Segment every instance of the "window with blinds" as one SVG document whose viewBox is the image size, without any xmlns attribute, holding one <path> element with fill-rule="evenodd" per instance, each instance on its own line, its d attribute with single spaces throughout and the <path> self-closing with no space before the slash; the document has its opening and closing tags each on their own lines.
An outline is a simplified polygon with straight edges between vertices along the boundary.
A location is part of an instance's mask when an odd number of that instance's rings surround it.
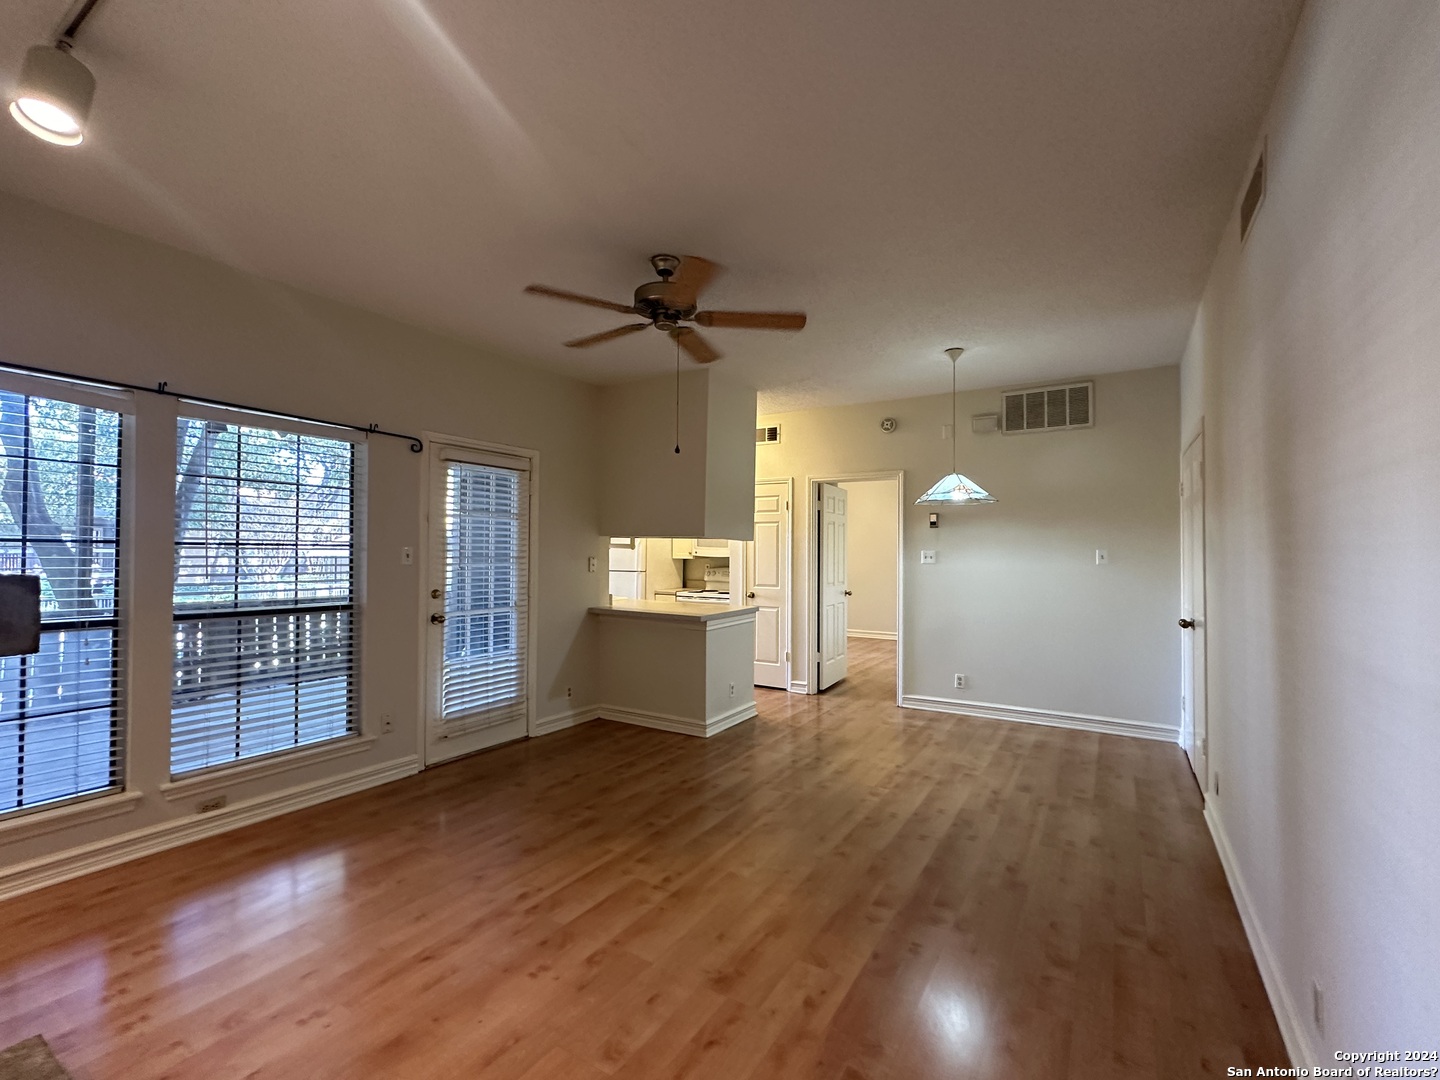
<svg viewBox="0 0 1440 1080">
<path fill-rule="evenodd" d="M 351 735 L 356 729 L 356 614 L 354 600 L 355 452 L 351 442 L 200 417 L 179 420 L 177 443 L 171 773 L 177 775 Z"/>
<path fill-rule="evenodd" d="M 447 461 L 445 482 L 444 587 L 444 643 L 439 696 L 441 724 L 452 731 L 467 731 L 526 718 L 528 690 L 527 625 L 529 478 L 527 467 L 510 468 L 464 461 Z"/>
<path fill-rule="evenodd" d="M 117 790 L 123 787 L 123 730 L 118 689 L 120 640 L 117 618 L 117 590 L 121 417 L 118 412 L 86 404 L 0 389 L 0 573 L 40 577 L 41 628 L 39 653 L 0 657 L 0 815 Z"/>
</svg>

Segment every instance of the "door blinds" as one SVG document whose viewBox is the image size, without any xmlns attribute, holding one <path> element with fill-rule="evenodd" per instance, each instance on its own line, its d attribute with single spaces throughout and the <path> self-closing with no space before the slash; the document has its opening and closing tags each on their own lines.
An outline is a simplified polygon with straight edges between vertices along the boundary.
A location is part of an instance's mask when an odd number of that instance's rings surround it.
<svg viewBox="0 0 1440 1080">
<path fill-rule="evenodd" d="M 444 564 L 444 645 L 439 690 L 439 720 L 445 734 L 458 734 L 526 717 L 528 704 L 529 464 L 516 460 L 515 467 L 447 459 L 445 467 L 443 550 L 438 553 Z"/>
<path fill-rule="evenodd" d="M 187 417 L 178 421 L 171 754 L 172 776 L 345 736 L 356 731 L 356 615 L 354 603 L 354 448 L 351 442 L 206 418 Z"/>
<path fill-rule="evenodd" d="M 123 786 L 123 730 L 118 691 L 120 641 L 116 605 L 120 500 L 121 414 L 99 407 L 0 389 L 0 573 L 38 576 L 41 581 L 41 632 L 39 653 L 0 657 L 0 815 L 119 789 Z"/>
</svg>

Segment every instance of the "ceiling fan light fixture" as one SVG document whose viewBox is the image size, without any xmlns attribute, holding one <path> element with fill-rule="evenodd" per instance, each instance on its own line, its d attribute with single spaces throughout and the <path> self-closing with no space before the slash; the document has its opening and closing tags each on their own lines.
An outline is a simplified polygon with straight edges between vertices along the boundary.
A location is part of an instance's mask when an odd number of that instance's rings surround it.
<svg viewBox="0 0 1440 1080">
<path fill-rule="evenodd" d="M 34 45 L 27 52 L 9 107 L 11 115 L 22 128 L 44 141 L 63 146 L 74 146 L 82 143 L 96 84 L 94 76 L 85 65 L 71 54 L 66 45 Z"/>
<path fill-rule="evenodd" d="M 963 505 L 999 502 L 996 498 L 966 476 L 958 473 L 957 460 L 958 433 L 956 426 L 957 398 L 956 368 L 958 360 L 965 350 L 960 347 L 952 347 L 944 350 L 952 365 L 952 421 L 950 427 L 950 437 L 952 445 L 952 471 L 938 481 L 916 501 L 916 505 Z"/>
</svg>

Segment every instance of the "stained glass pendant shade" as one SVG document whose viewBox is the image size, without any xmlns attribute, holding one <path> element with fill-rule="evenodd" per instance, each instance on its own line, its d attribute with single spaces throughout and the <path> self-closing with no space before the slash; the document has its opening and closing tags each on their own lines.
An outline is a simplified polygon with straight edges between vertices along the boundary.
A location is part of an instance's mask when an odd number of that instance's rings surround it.
<svg viewBox="0 0 1440 1080">
<path fill-rule="evenodd" d="M 956 362 L 964 350 L 956 347 L 945 350 L 952 363 L 952 418 L 951 431 L 952 453 L 952 471 L 937 482 L 916 501 L 917 505 L 927 504 L 958 505 L 977 503 L 996 503 L 998 500 L 969 478 L 959 473 L 956 463 L 956 449 L 958 441 L 958 432 L 956 426 Z"/>
</svg>

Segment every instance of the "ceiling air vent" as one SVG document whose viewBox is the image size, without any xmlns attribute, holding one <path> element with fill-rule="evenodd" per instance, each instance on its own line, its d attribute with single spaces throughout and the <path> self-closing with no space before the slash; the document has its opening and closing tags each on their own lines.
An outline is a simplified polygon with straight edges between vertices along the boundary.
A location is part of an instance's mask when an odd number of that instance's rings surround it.
<svg viewBox="0 0 1440 1080">
<path fill-rule="evenodd" d="M 757 444 L 780 443 L 780 426 L 776 426 L 760 427 L 756 428 L 756 436 L 755 440 Z"/>
<path fill-rule="evenodd" d="M 1093 383 L 1087 382 L 1006 392 L 1003 396 L 1003 432 L 1007 434 L 1038 432 L 1089 427 L 1093 425 Z"/>
<path fill-rule="evenodd" d="M 1240 230 L 1242 245 L 1248 235 L 1258 210 L 1264 199 L 1266 187 L 1266 150 L 1263 144 L 1240 206 Z"/>
</svg>

